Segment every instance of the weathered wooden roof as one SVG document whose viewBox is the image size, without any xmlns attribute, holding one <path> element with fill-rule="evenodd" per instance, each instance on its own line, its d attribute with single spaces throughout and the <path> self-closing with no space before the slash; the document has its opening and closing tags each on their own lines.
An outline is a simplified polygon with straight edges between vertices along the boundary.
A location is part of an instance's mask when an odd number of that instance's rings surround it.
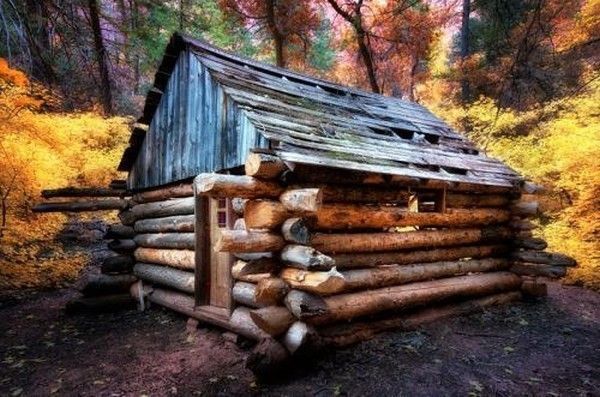
<svg viewBox="0 0 600 397">
<path fill-rule="evenodd" d="M 464 137 L 454 131 L 420 104 L 342 86 L 234 55 L 197 40 L 177 34 L 172 38 L 155 78 L 154 86 L 148 94 L 140 124 L 150 124 L 180 52 L 188 49 L 199 55 L 202 63 L 228 96 L 239 106 L 258 131 L 272 142 L 272 149 L 286 161 L 420 178 L 511 187 L 521 179 L 515 172 L 501 162 L 486 156 Z M 135 160 L 145 134 L 143 129 L 135 128 L 128 147 L 118 169 L 128 171 Z"/>
</svg>

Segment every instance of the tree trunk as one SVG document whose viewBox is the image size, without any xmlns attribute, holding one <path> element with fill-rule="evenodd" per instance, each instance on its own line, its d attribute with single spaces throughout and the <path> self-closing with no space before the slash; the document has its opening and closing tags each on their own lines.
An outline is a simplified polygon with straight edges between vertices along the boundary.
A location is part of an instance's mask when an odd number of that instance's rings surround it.
<svg viewBox="0 0 600 397">
<path fill-rule="evenodd" d="M 321 190 L 323 203 L 335 203 L 339 202 L 346 203 L 367 203 L 380 204 L 384 203 L 399 204 L 406 204 L 410 195 L 407 189 L 398 187 L 394 188 L 384 188 L 372 186 L 350 186 L 331 184 L 323 184 L 319 183 L 312 186 Z M 289 188 L 298 189 L 309 187 L 309 185 L 304 184 L 302 185 L 293 185 Z"/>
<path fill-rule="evenodd" d="M 135 237 L 135 232 L 133 228 L 129 226 L 121 225 L 123 224 L 111 224 L 108 229 L 107 233 L 105 234 L 104 239 L 129 239 Z"/>
<path fill-rule="evenodd" d="M 506 207 L 509 203 L 509 197 L 506 195 L 484 194 L 477 195 L 454 193 L 447 193 L 446 198 L 446 206 L 449 208 L 461 208 L 484 207 Z"/>
<path fill-rule="evenodd" d="M 128 204 L 127 200 L 117 199 L 107 199 L 103 200 L 92 200 L 68 202 L 47 202 L 36 205 L 32 209 L 33 212 L 89 212 L 109 210 L 122 210 L 127 208 Z"/>
<path fill-rule="evenodd" d="M 286 332 L 290 326 L 294 323 L 295 319 L 294 317 L 287 308 L 279 306 L 270 306 L 250 311 L 250 316 L 256 325 L 264 331 L 273 336 L 278 336 Z"/>
<path fill-rule="evenodd" d="M 345 271 L 341 273 L 333 269 L 327 272 L 309 272 L 291 268 L 287 268 L 282 271 L 281 276 L 292 288 L 322 295 L 329 295 L 354 290 L 379 288 L 383 287 L 458 275 L 474 272 L 487 272 L 503 270 L 509 266 L 506 259 L 484 259 L 482 260 L 474 260 L 447 262 L 437 262 L 424 264 L 400 265 L 394 265 L 365 269 Z"/>
<path fill-rule="evenodd" d="M 412 314 L 399 316 L 393 315 L 387 318 L 347 324 L 341 324 L 319 329 L 319 340 L 322 345 L 341 347 L 347 346 L 362 341 L 370 339 L 378 333 L 391 330 L 410 331 L 429 323 L 447 318 L 453 318 L 458 316 L 480 311 L 487 307 L 509 303 L 521 299 L 521 292 L 513 291 L 460 302 L 436 307 L 429 307 Z"/>
<path fill-rule="evenodd" d="M 261 179 L 277 179 L 282 173 L 288 169 L 284 162 L 277 156 L 261 153 L 250 153 L 247 158 L 245 164 L 245 171 L 246 175 Z"/>
<path fill-rule="evenodd" d="M 189 250 L 164 249 L 142 248 L 137 248 L 134 253 L 134 256 L 137 261 L 145 263 L 158 264 L 170 266 L 176 268 L 191 270 L 195 269 L 195 251 Z"/>
<path fill-rule="evenodd" d="M 272 258 L 262 258 L 245 262 L 247 261 L 238 260 L 233 266 L 231 272 L 233 279 L 255 283 L 261 279 L 271 277 L 271 273 L 275 272 L 278 267 L 278 263 Z"/>
<path fill-rule="evenodd" d="M 88 0 L 88 5 L 90 17 L 90 21 L 93 34 L 96 56 L 96 61 L 101 82 L 102 102 L 105 115 L 110 115 L 113 113 L 112 104 L 112 98 L 111 85 L 108 68 L 106 49 L 104 43 L 100 21 L 98 5 L 97 0 Z"/>
<path fill-rule="evenodd" d="M 134 262 L 132 257 L 129 255 L 120 255 L 116 256 L 112 256 L 104 259 L 101 265 L 101 272 L 104 274 L 119 274 L 130 273 L 133 267 Z"/>
<path fill-rule="evenodd" d="M 518 289 L 521 284 L 521 277 L 508 272 L 497 272 L 482 274 L 447 278 L 438 280 L 421 282 L 404 285 L 332 296 L 327 298 L 320 298 L 316 296 L 294 290 L 286 297 L 286 307 L 298 318 L 313 324 L 324 324 L 349 320 L 386 311 L 397 310 L 403 310 L 421 305 L 425 305 L 451 298 L 459 298 L 491 294 Z"/>
<path fill-rule="evenodd" d="M 301 321 L 296 321 L 288 329 L 284 338 L 284 345 L 291 354 L 300 354 L 307 346 L 311 348 L 317 338 L 317 334 L 313 327 Z"/>
<path fill-rule="evenodd" d="M 417 251 L 369 253 L 358 253 L 331 255 L 336 267 L 340 269 L 365 268 L 394 264 L 403 265 L 414 263 L 421 263 L 458 260 L 464 258 L 471 258 L 475 259 L 496 256 L 504 256 L 508 251 L 507 245 L 476 245 L 470 246 L 434 249 L 421 250 Z"/>
<path fill-rule="evenodd" d="M 243 176 L 216 174 L 201 174 L 195 178 L 196 189 L 197 193 L 214 197 L 224 198 L 225 197 L 233 198 L 234 197 L 251 199 L 256 198 L 277 198 L 283 192 L 284 188 L 277 183 L 268 181 L 264 181 L 248 176 Z"/>
<path fill-rule="evenodd" d="M 162 233 L 158 234 L 140 234 L 135 237 L 134 240 L 137 245 L 141 247 L 169 249 L 182 249 L 195 250 L 195 245 L 196 235 L 193 233 Z"/>
<path fill-rule="evenodd" d="M 543 239 L 539 238 L 526 238 L 524 239 L 515 239 L 514 242 L 517 247 L 523 248 L 531 250 L 542 250 L 546 249 L 548 245 Z"/>
<path fill-rule="evenodd" d="M 286 210 L 296 213 L 314 213 L 322 206 L 322 193 L 320 189 L 312 188 L 305 188 L 303 189 L 289 189 L 282 193 L 280 197 L 280 201 Z"/>
<path fill-rule="evenodd" d="M 278 27 L 277 18 L 276 0 L 266 0 L 265 4 L 266 12 L 266 19 L 269 30 L 273 39 L 274 43 L 276 58 L 276 65 L 280 67 L 286 67 L 286 60 L 284 54 L 284 46 L 285 38 Z"/>
<path fill-rule="evenodd" d="M 256 294 L 256 284 L 238 281 L 234 285 L 232 291 L 232 299 L 236 302 L 243 305 L 253 308 L 257 308 L 261 307 L 268 306 L 263 304 L 258 303 L 255 298 Z"/>
<path fill-rule="evenodd" d="M 303 218 L 288 218 L 283 224 L 281 229 L 283 237 L 287 241 L 292 243 L 305 245 L 309 245 L 312 236 L 309 230 L 309 223 L 311 222 Z"/>
<path fill-rule="evenodd" d="M 134 240 L 128 239 L 117 239 L 108 243 L 108 247 L 109 249 L 118 253 L 130 253 L 136 248 L 136 244 Z"/>
<path fill-rule="evenodd" d="M 195 206 L 195 197 L 187 197 L 185 198 L 176 198 L 158 202 L 154 202 L 136 205 L 131 208 L 131 213 L 134 219 L 136 220 L 148 218 L 159 218 L 180 215 L 193 215 Z"/>
<path fill-rule="evenodd" d="M 572 267 L 577 265 L 576 261 L 570 257 L 566 255 L 558 253 L 553 253 L 541 251 L 521 251 L 513 254 L 514 259 L 525 262 L 537 263 L 542 264 L 546 264 L 554 266 L 568 266 Z"/>
<path fill-rule="evenodd" d="M 283 238 L 278 234 L 236 230 L 221 230 L 220 236 L 214 247 L 215 252 L 236 252 L 245 253 L 272 251 L 280 251 L 285 245 Z"/>
<path fill-rule="evenodd" d="M 313 236 L 311 246 L 315 249 L 326 254 L 333 253 L 374 252 L 391 251 L 414 248 L 429 248 L 487 242 L 499 242 L 512 236 L 510 230 L 504 227 L 492 227 L 480 229 L 473 228 L 465 229 L 431 230 L 408 232 L 337 234 L 328 234 L 320 233 Z"/>
<path fill-rule="evenodd" d="M 180 216 L 173 216 L 161 218 L 139 220 L 135 222 L 134 227 L 136 233 L 161 233 L 172 232 L 170 233 L 194 232 L 195 220 L 195 215 L 182 215 Z"/>
<path fill-rule="evenodd" d="M 171 268 L 163 266 L 152 265 L 143 263 L 137 263 L 133 268 L 134 275 L 144 281 L 165 286 L 179 290 L 190 294 L 194 294 L 194 273 Z"/>
<path fill-rule="evenodd" d="M 288 245 L 281 251 L 281 260 L 288 265 L 296 268 L 308 270 L 329 269 L 335 265 L 335 261 L 329 256 L 325 255 L 311 247 L 300 245 Z"/>
<path fill-rule="evenodd" d="M 514 273 L 519 275 L 530 276 L 539 276 L 553 278 L 560 278 L 566 276 L 566 269 L 564 266 L 543 264 L 537 263 L 528 263 L 516 262 L 509 270 Z"/>
<path fill-rule="evenodd" d="M 189 197 L 193 196 L 193 187 L 192 183 L 184 183 L 176 185 L 150 191 L 138 193 L 133 196 L 133 201 L 140 204 L 151 202 L 168 200 L 169 199 L 176 198 Z"/>
<path fill-rule="evenodd" d="M 316 213 L 315 229 L 320 230 L 363 229 L 377 229 L 394 227 L 413 226 L 448 227 L 460 227 L 491 224 L 507 222 L 510 218 L 509 210 L 493 209 L 448 209 L 445 213 L 429 212 L 409 212 L 405 207 L 396 207 L 338 203 L 336 204 L 324 204 Z M 303 212 L 288 211 L 283 204 L 274 201 L 262 200 L 253 200 L 246 203 L 244 218 L 248 229 L 273 229 L 282 225 L 285 220 Z"/>
<path fill-rule="evenodd" d="M 258 304 L 268 306 L 278 305 L 282 302 L 289 290 L 287 283 L 280 278 L 276 277 L 270 277 L 258 281 L 255 292 L 255 300 Z"/>
<path fill-rule="evenodd" d="M 460 37 L 460 50 L 461 58 L 464 62 L 469 55 L 470 51 L 469 39 L 470 33 L 469 23 L 470 17 L 470 4 L 471 0 L 463 0 L 462 11 L 462 19 Z M 463 103 L 467 103 L 470 99 L 470 93 L 468 81 L 464 77 L 461 83 L 461 91 L 462 99 Z"/>
<path fill-rule="evenodd" d="M 85 188 L 65 187 L 67 188 L 52 189 L 42 190 L 41 194 L 43 198 L 47 199 L 51 198 L 64 197 L 122 197 L 126 194 L 126 190 L 121 190 L 106 188 Z"/>
<path fill-rule="evenodd" d="M 512 204 L 511 209 L 514 215 L 523 216 L 533 216 L 537 215 L 539 210 L 539 206 L 538 202 L 534 201 L 517 201 Z"/>
</svg>

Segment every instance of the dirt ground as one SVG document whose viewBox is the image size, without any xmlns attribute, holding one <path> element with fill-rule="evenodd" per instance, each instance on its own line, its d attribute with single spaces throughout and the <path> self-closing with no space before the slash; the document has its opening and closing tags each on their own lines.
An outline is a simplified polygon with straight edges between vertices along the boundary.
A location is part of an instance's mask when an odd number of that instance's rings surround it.
<svg viewBox="0 0 600 397">
<path fill-rule="evenodd" d="M 25 291 L 0 295 L 0 395 L 17 396 L 71 395 L 90 396 L 153 395 L 246 395 L 250 394 L 332 396 L 341 395 L 364 396 L 410 395 L 435 396 L 440 395 L 477 396 L 481 395 L 600 396 L 600 295 L 580 288 L 552 284 L 546 301 L 521 303 L 508 307 L 494 308 L 484 313 L 432 324 L 416 332 L 384 334 L 370 341 L 345 349 L 324 354 L 307 365 L 296 367 L 287 378 L 276 384 L 259 385 L 243 364 L 249 350 L 232 342 L 215 329 L 202 328 L 191 332 L 186 331 L 186 318 L 156 307 L 143 313 L 131 311 L 110 314 L 67 316 L 63 310 L 64 303 L 76 293 L 69 289 L 47 292 Z"/>
</svg>

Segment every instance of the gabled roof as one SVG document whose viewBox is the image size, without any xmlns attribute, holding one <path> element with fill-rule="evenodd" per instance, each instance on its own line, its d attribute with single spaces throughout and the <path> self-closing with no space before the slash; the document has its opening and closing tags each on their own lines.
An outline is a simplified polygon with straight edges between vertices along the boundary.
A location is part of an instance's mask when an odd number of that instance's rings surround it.
<svg viewBox="0 0 600 397">
<path fill-rule="evenodd" d="M 146 101 L 139 123 L 148 125 L 152 119 L 180 52 L 187 49 L 196 53 L 215 81 L 221 85 L 225 94 L 233 99 L 259 132 L 271 141 L 273 149 L 282 159 L 292 162 L 383 173 L 410 177 L 510 187 L 520 180 L 519 176 L 504 164 L 481 153 L 464 137 L 454 131 L 445 123 L 419 104 L 343 86 L 237 56 L 214 47 L 202 41 L 175 34 L 168 46 Z M 144 129 L 135 128 L 118 170 L 128 171 L 134 162 L 145 135 Z"/>
</svg>

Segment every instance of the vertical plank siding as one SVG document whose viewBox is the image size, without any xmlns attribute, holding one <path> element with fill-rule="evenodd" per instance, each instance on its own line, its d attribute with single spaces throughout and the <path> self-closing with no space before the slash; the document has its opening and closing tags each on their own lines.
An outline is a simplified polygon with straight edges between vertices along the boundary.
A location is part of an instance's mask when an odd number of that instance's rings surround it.
<svg viewBox="0 0 600 397">
<path fill-rule="evenodd" d="M 253 125 L 235 103 L 214 80 L 195 54 L 189 51 L 184 51 L 180 55 L 176 65 L 171 75 L 149 127 L 141 149 L 128 177 L 129 188 L 140 189 L 154 187 L 189 178 L 203 172 L 215 172 L 243 165 L 248 152 L 251 148 L 267 146 L 267 141 L 262 135 L 257 133 Z"/>
</svg>

